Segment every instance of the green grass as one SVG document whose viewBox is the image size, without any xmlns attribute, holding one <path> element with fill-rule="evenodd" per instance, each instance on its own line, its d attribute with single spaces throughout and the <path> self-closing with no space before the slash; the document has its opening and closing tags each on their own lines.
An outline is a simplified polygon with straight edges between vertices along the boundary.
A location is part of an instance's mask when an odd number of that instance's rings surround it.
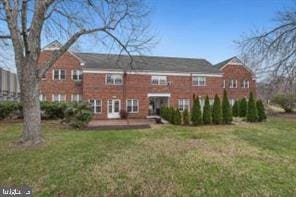
<svg viewBox="0 0 296 197">
<path fill-rule="evenodd" d="M 0 185 L 30 185 L 37 196 L 99 196 L 103 195 L 118 196 L 170 196 L 175 195 L 214 196 L 293 196 L 296 192 L 296 119 L 271 118 L 265 123 L 244 124 L 238 125 L 189 127 L 163 126 L 151 129 L 120 131 L 81 131 L 66 129 L 54 122 L 44 122 L 43 131 L 46 142 L 43 146 L 36 148 L 22 148 L 15 146 L 12 142 L 16 141 L 20 135 L 21 123 L 0 123 Z"/>
</svg>

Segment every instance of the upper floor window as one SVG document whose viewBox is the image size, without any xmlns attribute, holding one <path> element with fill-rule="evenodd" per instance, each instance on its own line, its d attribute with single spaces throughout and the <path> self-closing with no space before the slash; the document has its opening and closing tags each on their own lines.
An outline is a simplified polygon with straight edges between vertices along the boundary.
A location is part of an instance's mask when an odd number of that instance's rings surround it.
<svg viewBox="0 0 296 197">
<path fill-rule="evenodd" d="M 45 80 L 46 78 L 46 73 L 42 74 L 42 80 Z"/>
<path fill-rule="evenodd" d="M 102 101 L 101 100 L 97 100 L 91 99 L 93 100 L 89 100 L 89 101 L 91 105 L 91 109 L 92 107 L 93 113 L 97 114 L 95 113 L 101 113 L 102 111 Z"/>
<path fill-rule="evenodd" d="M 237 80 L 231 79 L 229 82 L 229 88 L 237 88 Z"/>
<path fill-rule="evenodd" d="M 106 74 L 106 84 L 113 85 L 122 85 L 123 81 L 123 75 L 121 74 Z"/>
<path fill-rule="evenodd" d="M 53 72 L 53 79 L 56 80 L 65 80 L 65 70 L 61 69 L 54 69 Z"/>
<path fill-rule="evenodd" d="M 242 80 L 241 85 L 242 88 L 249 88 L 249 80 Z"/>
<path fill-rule="evenodd" d="M 53 93 L 52 97 L 52 101 L 55 102 L 62 102 L 66 101 L 66 95 L 62 94 L 56 94 L 54 95 Z"/>
<path fill-rule="evenodd" d="M 71 75 L 72 80 L 78 81 L 82 80 L 82 71 L 80 70 L 72 70 Z"/>
<path fill-rule="evenodd" d="M 167 76 L 151 76 L 151 83 L 154 85 L 167 85 Z"/>
<path fill-rule="evenodd" d="M 139 104 L 138 100 L 134 99 L 128 99 L 127 102 L 127 112 L 130 113 L 137 113 L 139 110 Z"/>
<path fill-rule="evenodd" d="M 179 99 L 178 102 L 178 107 L 179 111 L 183 112 L 185 109 L 190 110 L 190 99 Z"/>
<path fill-rule="evenodd" d="M 80 102 L 82 99 L 82 95 L 78 94 L 72 94 L 71 97 L 71 101 L 74 102 Z"/>
<path fill-rule="evenodd" d="M 206 77 L 202 76 L 195 76 L 193 77 L 192 78 L 192 84 L 195 86 L 206 86 Z"/>
</svg>

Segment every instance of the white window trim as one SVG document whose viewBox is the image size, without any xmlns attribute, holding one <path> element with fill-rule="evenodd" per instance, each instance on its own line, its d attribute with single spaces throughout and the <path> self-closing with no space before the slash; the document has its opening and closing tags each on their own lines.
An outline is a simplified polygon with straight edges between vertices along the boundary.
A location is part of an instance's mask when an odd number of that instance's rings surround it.
<svg viewBox="0 0 296 197">
<path fill-rule="evenodd" d="M 200 87 L 204 86 L 207 86 L 207 77 L 205 76 L 192 76 L 192 82 L 192 86 L 202 86 Z M 198 79 L 203 78 L 204 78 L 204 84 L 201 84 L 200 81 L 202 81 Z M 198 84 L 194 84 L 195 79 L 194 81 L 193 79 L 196 78 L 197 80 L 196 79 L 197 83 Z"/>
<path fill-rule="evenodd" d="M 168 79 L 166 75 L 152 75 L 151 78 L 151 84 L 154 85 L 167 86 L 168 84 Z M 165 83 L 163 84 L 160 83 L 160 81 L 164 80 L 164 79 L 160 79 L 162 78 L 165 78 L 165 81 Z M 157 80 L 157 84 L 155 84 L 153 83 L 153 78 L 157 78 L 155 79 L 154 80 Z"/>
<path fill-rule="evenodd" d="M 243 80 L 242 83 L 242 88 L 244 89 L 248 89 L 250 86 L 250 81 L 248 80 Z M 246 85 L 245 83 L 246 81 Z"/>
<path fill-rule="evenodd" d="M 52 71 L 52 80 L 66 80 L 66 70 L 64 69 L 54 69 Z M 58 77 L 59 75 L 58 79 L 56 79 L 54 78 L 55 72 L 57 70 L 59 71 L 59 74 Z M 61 79 L 61 70 L 64 70 L 65 75 L 65 79 Z"/>
<path fill-rule="evenodd" d="M 123 85 L 123 74 L 115 73 L 106 73 L 105 78 L 105 84 L 108 85 Z M 115 75 L 113 74 L 117 75 L 121 75 L 121 83 L 120 84 L 116 84 L 114 80 L 114 83 L 110 84 L 107 82 L 107 76 L 110 75 Z"/>
<path fill-rule="evenodd" d="M 76 69 L 72 70 L 71 71 L 71 79 L 75 81 L 80 81 L 83 79 L 76 79 L 72 78 L 74 77 L 74 72 L 76 71 L 77 73 L 77 70 L 79 74 L 77 75 L 76 73 L 77 76 L 82 76 L 83 73 L 82 70 Z M 78 77 L 78 78 L 79 78 L 80 77 Z"/>
<path fill-rule="evenodd" d="M 139 100 L 137 99 L 126 99 L 126 112 L 129 113 L 139 113 Z M 128 101 L 131 100 L 132 102 L 132 107 L 131 105 L 132 112 L 128 112 Z M 134 103 L 133 101 L 136 100 L 137 102 L 137 111 L 133 111 Z"/>
<path fill-rule="evenodd" d="M 93 100 L 94 101 L 94 105 L 92 106 L 91 107 L 94 114 L 101 114 L 102 112 L 102 100 L 100 99 L 90 99 L 88 100 L 91 105 L 91 102 L 89 101 Z M 100 107 L 101 110 L 99 112 L 95 111 L 98 106 L 101 106 Z M 101 104 L 99 105 L 97 103 L 97 101 L 100 101 L 99 103 Z"/>
<path fill-rule="evenodd" d="M 46 101 L 47 100 L 46 95 L 42 94 L 40 94 L 39 97 L 39 101 Z"/>
<path fill-rule="evenodd" d="M 178 99 L 178 111 L 179 109 L 182 113 L 183 112 L 185 107 L 184 108 L 185 105 L 184 104 L 185 102 L 183 101 L 188 100 L 188 109 L 187 109 L 189 113 L 190 111 L 190 99 L 184 98 L 181 99 Z M 183 110 L 180 110 L 179 105 L 180 107 L 179 102 L 182 101 L 182 106 Z"/>
<path fill-rule="evenodd" d="M 237 80 L 231 79 L 230 81 L 229 88 L 233 88 L 237 88 L 238 84 L 237 85 Z M 235 87 L 233 86 L 234 84 L 233 82 L 235 81 Z"/>
<path fill-rule="evenodd" d="M 72 102 L 79 102 L 82 101 L 82 95 L 81 94 L 71 94 L 71 100 Z M 74 96 L 76 96 L 76 98 L 78 98 L 78 100 L 74 100 Z M 79 96 L 77 97 L 77 96 Z"/>
<path fill-rule="evenodd" d="M 52 101 L 55 102 L 66 102 L 67 101 L 67 97 L 66 94 L 56 94 L 52 94 Z M 55 101 L 54 99 L 55 95 L 59 96 L 58 97 L 58 101 Z M 62 101 L 61 98 L 63 95 L 65 99 Z"/>
</svg>

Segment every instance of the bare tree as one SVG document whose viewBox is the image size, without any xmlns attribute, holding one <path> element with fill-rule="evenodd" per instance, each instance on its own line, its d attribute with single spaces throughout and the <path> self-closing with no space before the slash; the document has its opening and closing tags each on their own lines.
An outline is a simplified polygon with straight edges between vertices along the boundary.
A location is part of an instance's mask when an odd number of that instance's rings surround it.
<svg viewBox="0 0 296 197">
<path fill-rule="evenodd" d="M 32 145 L 40 143 L 44 141 L 41 134 L 41 125 L 39 95 L 39 84 L 42 76 L 82 35 L 95 35 L 97 40 L 102 44 L 109 45 L 114 45 L 120 48 L 120 52 L 124 52 L 129 55 L 136 51 L 143 50 L 150 42 L 152 38 L 147 31 L 146 19 L 149 10 L 142 0 L 0 0 L 0 40 L 7 40 L 12 45 L 17 72 L 20 83 L 21 99 L 23 106 L 24 119 L 23 134 L 20 142 Z M 41 39 L 49 40 L 55 38 L 65 41 L 62 47 L 52 52 L 48 60 L 42 63 L 37 63 L 41 52 Z"/>
<path fill-rule="evenodd" d="M 292 85 L 295 84 L 296 74 L 296 9 L 295 8 L 283 11 L 278 13 L 275 20 L 276 24 L 271 30 L 265 31 L 256 30 L 247 35 L 243 36 L 242 40 L 237 42 L 242 52 L 242 59 L 252 66 L 256 72 L 257 76 L 262 77 L 267 77 L 271 79 L 276 83 L 280 79 L 286 78 L 287 82 L 286 85 L 293 89 Z"/>
</svg>

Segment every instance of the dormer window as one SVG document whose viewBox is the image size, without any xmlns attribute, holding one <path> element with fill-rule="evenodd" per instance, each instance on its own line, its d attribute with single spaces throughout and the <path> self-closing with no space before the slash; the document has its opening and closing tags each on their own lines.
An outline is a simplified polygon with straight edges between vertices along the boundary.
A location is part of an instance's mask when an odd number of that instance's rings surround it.
<svg viewBox="0 0 296 197">
<path fill-rule="evenodd" d="M 111 85 L 122 85 L 123 81 L 123 75 L 121 74 L 106 74 L 106 84 Z"/>
<path fill-rule="evenodd" d="M 167 76 L 151 76 L 151 83 L 154 85 L 167 85 L 168 84 L 167 80 Z"/>
<path fill-rule="evenodd" d="M 197 86 L 206 86 L 206 77 L 202 76 L 193 76 L 192 79 L 192 85 Z"/>
<path fill-rule="evenodd" d="M 71 75 L 72 80 L 79 81 L 83 80 L 82 79 L 82 71 L 80 70 L 72 70 Z"/>
</svg>

